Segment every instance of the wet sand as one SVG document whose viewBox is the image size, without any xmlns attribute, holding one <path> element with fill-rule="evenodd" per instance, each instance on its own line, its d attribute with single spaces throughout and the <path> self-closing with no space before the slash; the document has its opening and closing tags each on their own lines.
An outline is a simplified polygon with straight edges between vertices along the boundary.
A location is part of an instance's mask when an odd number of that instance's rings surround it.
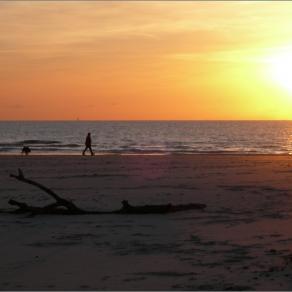
<svg viewBox="0 0 292 292">
<path fill-rule="evenodd" d="M 18 168 L 23 169 L 26 176 L 48 186 L 61 195 L 72 200 L 81 207 L 93 210 L 110 210 L 120 208 L 122 199 L 127 199 L 131 204 L 198 203 L 208 204 L 205 211 L 194 210 L 171 214 L 157 215 L 116 215 L 52 216 L 46 215 L 31 217 L 24 215 L 0 214 L 0 290 L 292 290 L 292 156 L 254 155 L 210 155 L 122 156 L 109 155 L 92 157 L 72 156 L 0 156 L 0 209 L 12 209 L 6 202 L 11 198 L 40 206 L 52 201 L 47 195 L 34 187 L 19 182 L 9 177 L 9 173 L 16 173 Z"/>
</svg>

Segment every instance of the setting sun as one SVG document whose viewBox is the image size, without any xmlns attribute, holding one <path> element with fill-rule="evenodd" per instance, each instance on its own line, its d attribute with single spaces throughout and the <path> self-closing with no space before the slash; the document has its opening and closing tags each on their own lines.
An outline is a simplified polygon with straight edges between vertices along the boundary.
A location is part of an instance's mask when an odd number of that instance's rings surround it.
<svg viewBox="0 0 292 292">
<path fill-rule="evenodd" d="M 270 67 L 269 70 L 272 77 L 277 83 L 287 90 L 292 93 L 292 48 L 287 48 L 289 49 L 283 49 L 268 58 L 267 61 L 268 62 Z"/>
</svg>

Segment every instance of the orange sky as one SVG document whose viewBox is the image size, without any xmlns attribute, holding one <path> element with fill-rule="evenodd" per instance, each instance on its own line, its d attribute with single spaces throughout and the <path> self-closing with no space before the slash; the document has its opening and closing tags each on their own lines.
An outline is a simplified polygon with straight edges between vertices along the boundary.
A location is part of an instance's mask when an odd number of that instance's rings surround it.
<svg viewBox="0 0 292 292">
<path fill-rule="evenodd" d="M 142 1 L 79 2 L 29 1 L 20 2 L 0 1 L 0 120 L 73 120 L 77 118 L 85 120 L 208 119 L 292 119 L 292 87 L 286 86 L 292 79 L 292 2 L 282 1 L 267 2 L 259 1 L 210 2 Z M 284 62 L 278 58 L 285 52 Z"/>
</svg>

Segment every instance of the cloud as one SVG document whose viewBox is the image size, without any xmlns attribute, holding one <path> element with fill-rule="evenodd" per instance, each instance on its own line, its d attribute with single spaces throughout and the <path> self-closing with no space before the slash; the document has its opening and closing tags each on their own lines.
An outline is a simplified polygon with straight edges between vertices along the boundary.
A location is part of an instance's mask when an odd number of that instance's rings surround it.
<svg viewBox="0 0 292 292">
<path fill-rule="evenodd" d="M 140 1 L 134 2 L 82 1 L 48 2 L 50 1 L 0 2 L 0 69 L 1 73 L 25 70 L 29 71 L 62 70 L 72 70 L 78 67 L 94 67 L 97 71 L 111 67 L 126 64 L 140 64 L 149 60 L 156 63 L 167 62 L 167 59 L 192 61 L 219 62 L 257 62 L 264 49 L 289 42 L 292 34 L 292 24 L 291 20 L 292 8 L 292 3 L 274 3 L 270 2 L 260 3 L 256 2 L 251 5 L 247 2 L 204 2 L 196 1 L 192 2 L 160 1 L 156 2 Z"/>
<path fill-rule="evenodd" d="M 292 44 L 284 44 L 280 46 L 269 47 L 247 48 L 243 48 L 235 50 L 220 50 L 213 52 L 201 52 L 187 53 L 169 54 L 164 57 L 171 58 L 191 62 L 198 62 L 196 61 L 205 62 L 214 62 L 247 63 L 265 63 L 269 62 L 269 56 L 276 54 L 280 55 L 288 52 L 291 53 L 292 51 Z"/>
<path fill-rule="evenodd" d="M 7 109 L 20 110 L 25 108 L 23 105 L 19 104 L 3 104 L 5 105 L 1 105 L 1 107 Z"/>
</svg>

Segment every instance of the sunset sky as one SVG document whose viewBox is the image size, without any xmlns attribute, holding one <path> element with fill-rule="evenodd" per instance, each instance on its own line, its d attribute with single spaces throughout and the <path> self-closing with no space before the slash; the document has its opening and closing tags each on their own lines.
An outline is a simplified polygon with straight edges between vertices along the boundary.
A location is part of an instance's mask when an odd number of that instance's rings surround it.
<svg viewBox="0 0 292 292">
<path fill-rule="evenodd" d="M 185 2 L 173 1 L 123 1 L 61 2 L 47 1 L 20 2 L 0 1 L 0 120 L 99 120 L 142 120 L 251 119 L 292 119 L 292 2 L 236 1 L 232 2 L 202 1 Z"/>
</svg>

